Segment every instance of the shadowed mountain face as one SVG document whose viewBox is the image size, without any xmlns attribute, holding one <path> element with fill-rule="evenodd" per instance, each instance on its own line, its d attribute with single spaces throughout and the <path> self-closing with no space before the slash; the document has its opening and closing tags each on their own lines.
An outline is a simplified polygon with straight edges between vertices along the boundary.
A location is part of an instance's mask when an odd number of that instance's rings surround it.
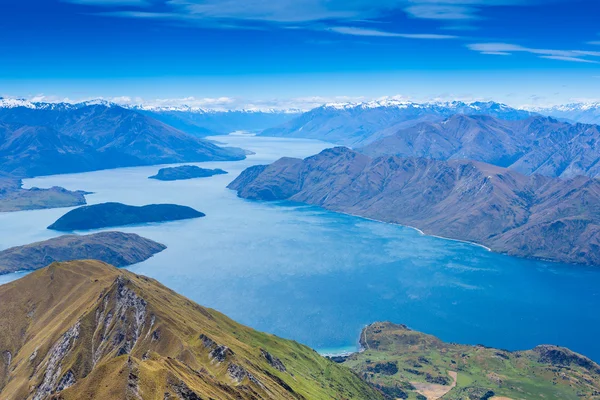
<svg viewBox="0 0 600 400">
<path fill-rule="evenodd" d="M 24 270 L 34 270 L 42 268 L 54 262 L 59 262 L 86 259 L 91 259 L 103 261 L 119 267 L 123 267 L 144 261 L 155 254 L 165 250 L 166 246 L 135 234 L 118 232 L 103 232 L 95 234 L 79 236 L 75 235 L 67 235 L 23 246 L 7 249 L 0 252 L 0 274 Z"/>
<path fill-rule="evenodd" d="M 432 399 L 440 398 L 452 400 L 467 399 L 533 399 L 538 398 L 572 400 L 583 399 L 600 399 L 600 366 L 589 359 L 565 348 L 547 345 L 538 346 L 532 350 L 513 352 L 481 346 L 473 346 L 445 343 L 435 337 L 411 330 L 404 326 L 385 322 L 371 324 L 364 329 L 360 339 L 364 352 L 353 354 L 343 362 L 366 380 L 379 386 L 385 392 L 395 398 L 415 398 L 418 393 Z"/>
<path fill-rule="evenodd" d="M 0 397 L 7 400 L 84 399 L 143 399 L 147 400 L 184 399 L 382 399 L 380 395 L 349 370 L 322 357 L 312 350 L 297 343 L 259 332 L 238 324 L 216 311 L 204 308 L 173 292 L 153 280 L 94 261 L 79 261 L 60 264 L 56 263 L 19 280 L 0 287 Z"/>
<path fill-rule="evenodd" d="M 268 166 L 258 166 L 247 169 L 230 185 L 242 198 L 262 200 L 292 200 L 382 221 L 414 226 L 428 233 L 451 238 L 481 243 L 497 251 L 514 255 L 574 263 L 600 265 L 600 181 L 583 177 L 566 180 L 535 175 L 529 176 L 487 164 L 462 160 L 443 161 L 391 156 L 374 159 L 345 148 L 333 148 L 304 160 L 284 158 Z"/>
<path fill-rule="evenodd" d="M 471 159 L 513 169 L 524 174 L 537 174 L 569 178 L 578 175 L 600 177 L 600 127 L 595 125 L 571 124 L 544 117 L 536 117 L 518 121 L 508 121 L 486 116 L 475 116 L 455 115 L 440 123 L 422 123 L 410 128 L 398 131 L 394 134 L 374 142 L 357 150 L 369 156 L 374 157 L 386 155 L 396 155 L 404 157 L 421 157 L 445 160 L 454 159 Z"/>
<path fill-rule="evenodd" d="M 24 107 L 0 108 L 0 170 L 22 177 L 86 171 L 119 167 L 170 163 L 233 160 L 239 160 L 245 157 L 243 150 L 218 147 L 210 142 L 191 136 L 148 116 L 116 106 L 97 105 L 63 106 L 49 108 L 30 108 Z"/>
<path fill-rule="evenodd" d="M 534 114 L 529 112 L 512 108 L 499 103 L 489 102 L 464 103 L 460 102 L 422 104 L 406 102 L 375 102 L 356 105 L 335 105 L 323 106 L 307 112 L 292 120 L 277 127 L 265 130 L 261 135 L 314 139 L 351 146 L 365 145 L 380 138 L 391 135 L 402 129 L 408 128 L 423 122 L 437 122 L 455 114 L 465 114 L 469 115 L 478 114 L 489 115 L 508 120 L 517 120 L 527 118 Z"/>
</svg>

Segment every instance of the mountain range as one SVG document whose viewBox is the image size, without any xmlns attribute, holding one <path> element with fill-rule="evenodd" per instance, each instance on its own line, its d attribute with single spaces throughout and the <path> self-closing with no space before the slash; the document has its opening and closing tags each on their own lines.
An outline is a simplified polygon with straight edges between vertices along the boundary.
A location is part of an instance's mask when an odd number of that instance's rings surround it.
<svg viewBox="0 0 600 400">
<path fill-rule="evenodd" d="M 535 114 L 531 112 L 517 109 L 496 102 L 479 102 L 467 103 L 458 101 L 443 103 L 418 103 L 403 101 L 388 100 L 363 103 L 352 103 L 330 104 L 313 109 L 282 125 L 263 131 L 261 135 L 282 137 L 316 139 L 349 146 L 361 146 L 422 122 L 438 122 L 456 114 L 474 115 L 479 114 L 488 115 L 508 120 L 514 120 L 525 119 Z"/>
<path fill-rule="evenodd" d="M 573 124 L 559 121 L 553 118 L 537 116 L 519 120 L 503 120 L 489 116 L 477 115 L 472 116 L 457 114 L 441 122 L 424 122 L 409 128 L 400 130 L 391 135 L 371 143 L 357 150 L 372 157 L 387 155 L 397 155 L 403 157 L 421 157 L 445 160 L 456 159 L 467 159 L 484 162 L 512 169 L 523 174 L 539 174 L 548 176 L 569 178 L 581 175 L 592 177 L 600 177 L 600 125 Z"/>
<path fill-rule="evenodd" d="M 156 281 L 95 261 L 76 261 L 65 263 L 56 263 L 0 288 L 0 397 L 7 400 L 88 399 L 200 400 L 205 399 L 239 400 L 262 399 L 383 399 L 382 395 L 350 370 L 327 359 L 305 346 L 242 326 L 216 311 L 202 307 L 166 288 Z"/>
<path fill-rule="evenodd" d="M 600 102 L 591 102 L 589 103 L 574 103 L 550 107 L 534 107 L 529 109 L 533 112 L 537 112 L 543 115 L 551 116 L 556 118 L 574 122 L 593 124 L 600 124 Z"/>
<path fill-rule="evenodd" d="M 194 137 L 141 113 L 112 105 L 92 102 L 77 104 L 14 104 L 10 106 L 0 107 L 0 170 L 19 177 L 24 177 L 88 171 L 120 167 L 185 162 L 240 160 L 245 158 L 245 151 L 238 149 L 219 147 L 211 142 Z"/>
<path fill-rule="evenodd" d="M 26 108 L 34 110 L 47 110 L 60 111 L 74 110 L 95 105 L 110 108 L 122 108 L 137 112 L 157 120 L 186 133 L 201 137 L 213 135 L 222 135 L 237 131 L 259 131 L 282 124 L 301 114 L 301 109 L 259 109 L 255 108 L 236 110 L 217 110 L 183 105 L 179 106 L 155 106 L 144 104 L 118 104 L 104 100 L 94 100 L 77 103 L 57 102 L 59 103 L 34 102 L 25 100 L 0 98 L 0 109 L 19 108 Z"/>
<path fill-rule="evenodd" d="M 327 209 L 418 228 L 426 233 L 483 244 L 496 251 L 519 256 L 573 263 L 600 265 L 600 180 L 580 176 L 570 179 L 551 178 L 539 175 L 526 176 L 512 170 L 469 160 L 438 160 L 392 156 L 372 158 L 344 147 L 337 147 L 305 159 L 284 158 L 270 165 L 249 167 L 230 186 L 240 197 L 259 200 L 289 200 L 320 206 Z"/>
</svg>

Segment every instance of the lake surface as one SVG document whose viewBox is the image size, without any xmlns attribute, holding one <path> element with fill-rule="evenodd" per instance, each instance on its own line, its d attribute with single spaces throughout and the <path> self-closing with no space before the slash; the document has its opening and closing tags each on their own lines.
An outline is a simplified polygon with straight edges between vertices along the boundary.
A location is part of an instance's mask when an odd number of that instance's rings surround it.
<svg viewBox="0 0 600 400">
<path fill-rule="evenodd" d="M 329 145 L 316 141 L 238 136 L 226 136 L 216 140 L 257 152 L 244 161 L 195 164 L 226 169 L 230 174 L 188 181 L 166 182 L 146 179 L 158 171 L 159 167 L 142 167 L 28 179 L 24 185 L 46 187 L 55 185 L 95 192 L 87 198 L 90 204 L 114 200 L 135 205 L 167 202 L 191 206 L 208 214 L 204 219 L 122 228 L 168 245 L 168 249 L 143 263 L 130 267 L 131 271 L 153 277 L 178 292 L 205 306 L 212 307 L 249 326 L 301 342 L 325 353 L 355 350 L 362 326 L 375 321 L 388 320 L 436 335 L 447 341 L 493 346 L 513 350 L 530 348 L 538 344 L 559 344 L 600 361 L 600 269 L 525 260 L 496 254 L 474 245 L 425 236 L 412 229 L 329 212 L 316 207 L 287 203 L 262 203 L 240 199 L 225 186 L 249 165 L 268 163 L 282 156 L 302 157 L 315 154 Z M 59 235 L 45 228 L 68 210 L 67 209 L 0 214 L 0 249 L 46 239 Z M 0 275 L 1 284 L 23 275 Z"/>
</svg>

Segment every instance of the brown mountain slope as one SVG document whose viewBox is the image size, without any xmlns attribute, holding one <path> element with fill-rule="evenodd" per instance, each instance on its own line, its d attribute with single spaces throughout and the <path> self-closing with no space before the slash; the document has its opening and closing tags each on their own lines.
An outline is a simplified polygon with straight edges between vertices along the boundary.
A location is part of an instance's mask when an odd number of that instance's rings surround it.
<svg viewBox="0 0 600 400">
<path fill-rule="evenodd" d="M 381 396 L 348 370 L 325 359 L 307 347 L 244 327 L 215 311 L 201 307 L 152 280 L 94 261 L 79 261 L 66 263 L 56 263 L 0 288 L 0 399 L 155 399 L 159 400 L 170 399 L 377 399 Z"/>
<path fill-rule="evenodd" d="M 374 159 L 345 148 L 333 148 L 305 160 L 282 159 L 270 165 L 249 168 L 229 186 L 243 198 L 266 200 L 290 200 L 321 206 L 328 209 L 416 227 L 428 233 L 485 244 L 495 250 L 515 255 L 568 262 L 600 265 L 600 181 L 582 177 L 566 180 L 537 176 L 527 176 L 492 165 L 464 160 L 439 161 L 416 158 L 385 157 Z"/>
</svg>

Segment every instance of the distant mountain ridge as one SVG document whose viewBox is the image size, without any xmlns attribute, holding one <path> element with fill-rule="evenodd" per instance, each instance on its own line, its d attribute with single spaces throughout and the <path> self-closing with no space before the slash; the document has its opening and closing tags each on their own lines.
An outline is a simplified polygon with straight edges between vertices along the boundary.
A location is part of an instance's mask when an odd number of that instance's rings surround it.
<svg viewBox="0 0 600 400">
<path fill-rule="evenodd" d="M 108 105 L 101 102 L 88 102 L 74 105 L 63 104 L 22 104 L 0 107 L 0 170 L 21 177 L 25 177 L 63 173 L 80 172 L 119 167 L 188 162 L 240 160 L 245 158 L 244 150 L 219 147 L 211 142 L 194 137 L 148 116 L 118 106 Z"/>
<path fill-rule="evenodd" d="M 561 119 L 582 123 L 593 124 L 600 124 L 600 102 L 591 102 L 589 103 L 573 103 L 550 107 L 535 107 L 529 108 L 531 111 Z"/>
<path fill-rule="evenodd" d="M 518 120 L 530 117 L 535 114 L 528 111 L 516 109 L 500 103 L 490 102 L 443 102 L 417 103 L 408 101 L 387 100 L 361 103 L 333 103 L 322 106 L 305 113 L 294 119 L 280 126 L 263 131 L 261 135 L 270 136 L 315 139 L 351 146 L 358 146 L 367 144 L 371 142 L 422 122 L 438 122 L 456 114 L 479 115 L 489 115 L 508 120 Z"/>
<path fill-rule="evenodd" d="M 600 265 L 600 180 L 581 177 L 566 180 L 535 175 L 529 176 L 488 164 L 465 160 L 451 160 L 447 161 L 391 156 L 373 159 L 347 148 L 339 147 L 326 150 L 305 160 L 284 158 L 268 166 L 257 166 L 246 169 L 230 186 L 242 198 L 261 200 L 289 200 L 320 206 L 330 210 L 416 227 L 428 233 L 482 244 L 494 250 L 513 255 L 573 263 Z"/>
<path fill-rule="evenodd" d="M 508 121 L 487 116 L 455 115 L 441 122 L 425 122 L 403 130 L 369 144 L 357 150 L 371 157 L 394 155 L 405 157 L 423 157 L 443 160 L 458 159 L 470 159 L 513 169 L 524 174 L 537 174 L 570 178 L 580 175 L 592 177 L 600 177 L 600 126 L 561 122 L 553 118 L 537 116 L 521 120 Z"/>
<path fill-rule="evenodd" d="M 184 105 L 172 106 L 166 106 L 142 104 L 119 104 L 102 99 L 92 100 L 77 103 L 61 102 L 38 102 L 21 99 L 12 99 L 0 98 L 0 109 L 6 109 L 23 107 L 33 110 L 71 111 L 91 106 L 103 106 L 107 108 L 121 108 L 134 111 L 160 121 L 186 133 L 201 137 L 228 134 L 235 131 L 247 130 L 256 132 L 282 124 L 301 114 L 303 110 L 295 109 L 283 109 L 251 107 L 243 109 L 221 110 Z"/>
</svg>

